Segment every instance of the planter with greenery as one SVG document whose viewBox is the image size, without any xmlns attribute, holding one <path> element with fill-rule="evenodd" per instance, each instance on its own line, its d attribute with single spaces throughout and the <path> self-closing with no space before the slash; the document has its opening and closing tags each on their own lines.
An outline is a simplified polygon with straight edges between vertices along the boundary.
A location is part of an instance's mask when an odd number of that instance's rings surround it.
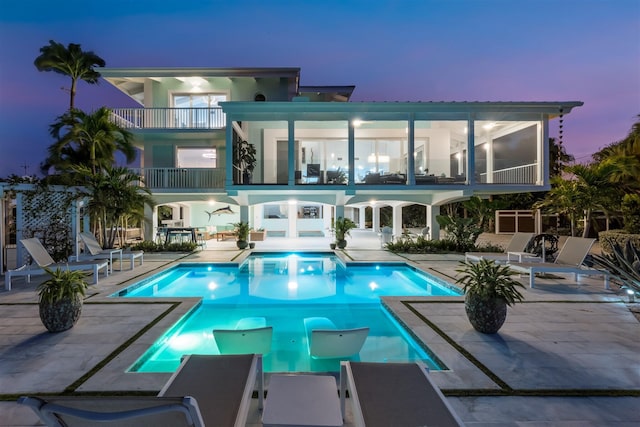
<svg viewBox="0 0 640 427">
<path fill-rule="evenodd" d="M 74 326 L 80 316 L 83 303 L 83 299 L 88 283 L 85 281 L 86 273 L 80 270 L 71 270 L 61 269 L 51 270 L 45 268 L 50 277 L 39 285 L 36 290 L 39 297 L 39 312 L 42 323 L 50 332 L 59 332 L 67 330 Z"/>
<path fill-rule="evenodd" d="M 498 264 L 491 260 L 482 259 L 479 263 L 461 262 L 461 267 L 455 271 L 463 275 L 455 282 L 462 285 L 465 293 L 465 311 L 472 326 L 481 333 L 492 334 L 497 332 L 505 322 L 507 313 L 507 307 L 523 300 L 523 296 L 517 288 L 525 288 L 521 283 L 511 277 L 514 273 L 507 266 Z"/>
<path fill-rule="evenodd" d="M 352 220 L 348 218 L 339 217 L 335 220 L 334 227 L 336 244 L 338 248 L 343 249 L 347 246 L 346 236 L 350 236 L 350 229 L 356 228 L 356 224 Z"/>
<path fill-rule="evenodd" d="M 250 184 L 252 180 L 252 176 L 256 163 L 256 149 L 254 145 L 246 141 L 237 138 L 233 145 L 233 168 L 238 172 L 238 177 L 235 181 L 236 184 Z"/>
<path fill-rule="evenodd" d="M 244 249 L 248 247 L 248 238 L 250 230 L 249 224 L 241 221 L 234 224 L 237 241 L 237 247 L 240 249 Z"/>
</svg>

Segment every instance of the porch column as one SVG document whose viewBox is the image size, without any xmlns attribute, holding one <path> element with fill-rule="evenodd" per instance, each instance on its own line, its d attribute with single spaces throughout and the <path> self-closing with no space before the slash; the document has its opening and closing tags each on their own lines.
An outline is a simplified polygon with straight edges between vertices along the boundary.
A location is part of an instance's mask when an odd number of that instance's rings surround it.
<svg viewBox="0 0 640 427">
<path fill-rule="evenodd" d="M 144 209 L 144 219 L 150 219 L 151 223 L 151 227 L 144 227 L 144 233 L 143 238 L 144 240 L 155 241 L 155 239 L 158 227 L 158 210 L 156 205 L 152 208 L 145 204 Z"/>
<path fill-rule="evenodd" d="M 366 228 L 366 224 L 365 217 L 366 207 L 360 207 L 358 208 L 359 212 L 359 229 L 364 229 Z"/>
<path fill-rule="evenodd" d="M 247 205 L 240 205 L 240 221 L 248 223 L 249 221 L 249 206 Z"/>
<path fill-rule="evenodd" d="M 372 207 L 372 228 L 374 232 L 379 232 L 380 230 L 380 209 L 378 206 L 374 205 Z"/>
<path fill-rule="evenodd" d="M 403 231 L 402 216 L 402 206 L 393 206 L 392 208 L 393 236 L 397 237 L 402 235 Z"/>
<path fill-rule="evenodd" d="M 298 237 L 297 230 L 297 203 L 291 203 L 291 201 L 288 205 L 288 228 L 287 237 Z"/>
<path fill-rule="evenodd" d="M 335 218 L 339 218 L 340 217 L 344 218 L 345 214 L 345 206 L 340 204 L 335 206 Z"/>
<path fill-rule="evenodd" d="M 476 176 L 475 153 L 475 144 L 474 121 L 474 117 L 470 116 L 467 121 L 468 136 L 467 145 L 467 166 L 466 170 L 467 178 L 469 185 L 476 185 Z"/>
<path fill-rule="evenodd" d="M 407 159 L 407 177 L 409 185 L 415 185 L 415 123 L 414 114 L 410 114 L 408 122 L 407 134 L 408 138 Z"/>
<path fill-rule="evenodd" d="M 430 229 L 431 239 L 436 240 L 440 240 L 440 227 L 436 219 L 436 218 L 440 213 L 440 206 L 432 205 L 426 205 L 426 224 Z"/>
</svg>

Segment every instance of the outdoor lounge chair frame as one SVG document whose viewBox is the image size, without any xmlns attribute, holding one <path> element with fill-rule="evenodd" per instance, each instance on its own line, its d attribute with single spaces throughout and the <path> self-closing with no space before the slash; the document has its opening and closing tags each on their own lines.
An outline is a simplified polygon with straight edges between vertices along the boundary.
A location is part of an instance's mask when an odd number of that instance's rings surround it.
<svg viewBox="0 0 640 427">
<path fill-rule="evenodd" d="M 167 397 L 125 396 L 112 397 L 102 396 L 98 397 L 88 396 L 53 396 L 43 398 L 22 396 L 17 402 L 31 408 L 48 427 L 84 427 L 108 425 L 114 425 L 120 427 L 145 427 L 170 426 L 201 427 L 205 426 L 196 400 L 192 397 Z"/>
<path fill-rule="evenodd" d="M 139 259 L 139 265 L 143 265 L 144 255 L 144 251 L 137 251 L 123 250 L 119 248 L 105 249 L 104 250 L 93 234 L 88 232 L 80 232 L 79 236 L 85 246 L 85 250 L 89 253 L 82 253 L 75 257 L 79 260 L 110 259 L 111 270 L 113 273 L 113 263 L 115 255 L 119 256 L 120 265 L 119 266 L 121 272 L 122 268 L 122 264 L 124 257 L 130 261 L 130 270 L 133 270 L 135 266 L 135 259 Z"/>
<path fill-rule="evenodd" d="M 75 270 L 82 270 L 93 273 L 94 280 L 93 284 L 98 284 L 99 274 L 99 270 L 104 270 L 106 277 L 109 273 L 109 260 L 99 260 L 78 262 L 56 263 L 39 240 L 38 238 L 21 239 L 20 242 L 37 265 L 35 268 L 32 264 L 26 264 L 15 270 L 9 270 L 5 272 L 5 290 L 11 290 L 11 284 L 13 277 L 20 276 L 26 276 L 27 282 L 31 282 L 31 275 L 41 275 L 46 274 L 45 267 L 52 270 L 60 269 Z"/>
<path fill-rule="evenodd" d="M 354 426 L 378 427 L 395 425 L 402 426 L 434 426 L 443 427 L 464 425 L 440 390 L 431 379 L 427 368 L 422 362 L 408 363 L 377 363 L 342 361 L 340 375 L 340 393 L 341 409 L 344 419 L 345 413 L 346 392 L 348 390 L 352 408 Z"/>
<path fill-rule="evenodd" d="M 254 389 L 257 384 L 258 394 L 258 408 L 262 410 L 264 402 L 264 381 L 261 355 L 189 355 L 184 357 L 179 367 L 156 397 L 132 396 L 61 396 L 48 396 L 43 399 L 35 397 L 22 397 L 17 401 L 32 408 L 48 426 L 61 427 L 78 427 L 101 426 L 106 421 L 113 421 L 117 427 L 160 427 L 189 426 L 245 426 Z M 64 414 L 74 416 L 71 420 L 64 419 Z M 78 422 L 77 416 L 88 421 Z"/>
<path fill-rule="evenodd" d="M 573 273 L 577 282 L 580 275 L 600 275 L 604 276 L 604 288 L 609 290 L 609 272 L 605 270 L 601 270 L 584 267 L 582 265 L 591 247 L 594 243 L 595 239 L 582 238 L 578 237 L 568 237 L 553 263 L 544 262 L 524 263 L 508 263 L 510 269 L 520 273 L 524 273 L 529 274 L 529 287 L 534 289 L 535 283 L 535 275 L 539 273 Z"/>
<path fill-rule="evenodd" d="M 534 233 L 527 233 L 515 232 L 503 253 L 493 252 L 469 252 L 465 253 L 465 261 L 479 261 L 482 259 L 493 260 L 497 262 L 507 262 L 509 259 L 509 252 L 524 253 L 525 249 L 530 241 L 534 237 Z M 531 254 L 531 258 L 535 258 L 535 254 Z"/>
</svg>

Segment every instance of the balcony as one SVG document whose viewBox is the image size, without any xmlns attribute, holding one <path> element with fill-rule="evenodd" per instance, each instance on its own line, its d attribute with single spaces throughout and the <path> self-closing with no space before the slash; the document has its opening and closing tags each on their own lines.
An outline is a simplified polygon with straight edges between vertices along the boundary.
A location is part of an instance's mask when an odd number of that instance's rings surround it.
<svg viewBox="0 0 640 427">
<path fill-rule="evenodd" d="M 114 108 L 112 111 L 112 118 L 113 122 L 123 128 L 130 129 L 224 129 L 226 126 L 226 116 L 220 107 L 212 107 L 210 108 Z"/>
<path fill-rule="evenodd" d="M 479 183 L 504 184 L 523 184 L 536 185 L 537 179 L 537 163 L 525 165 L 503 169 L 493 171 L 490 181 L 489 176 L 487 173 L 481 173 Z"/>
<path fill-rule="evenodd" d="M 201 190 L 224 189 L 225 172 L 224 168 L 211 169 L 199 168 L 139 168 L 131 170 L 136 174 L 144 178 L 144 186 L 152 190 Z"/>
</svg>

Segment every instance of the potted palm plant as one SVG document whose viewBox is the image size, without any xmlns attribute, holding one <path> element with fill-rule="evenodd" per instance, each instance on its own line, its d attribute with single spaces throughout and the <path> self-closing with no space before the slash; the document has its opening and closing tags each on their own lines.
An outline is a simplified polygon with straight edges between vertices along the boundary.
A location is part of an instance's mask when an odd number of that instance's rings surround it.
<svg viewBox="0 0 640 427">
<path fill-rule="evenodd" d="M 241 184 L 250 184 L 252 180 L 252 176 L 256 163 L 256 149 L 254 145 L 246 141 L 238 139 L 233 145 L 233 155 L 234 161 L 233 166 L 239 173 L 241 177 Z"/>
<path fill-rule="evenodd" d="M 512 278 L 513 272 L 505 265 L 500 265 L 491 260 L 481 259 L 478 263 L 466 262 L 461 262 L 461 267 L 455 270 L 463 275 L 455 282 L 462 285 L 465 293 L 465 311 L 472 326 L 481 333 L 492 334 L 497 332 L 505 322 L 507 313 L 507 307 L 523 300 L 523 296 L 517 288 L 525 288 L 521 283 Z"/>
<path fill-rule="evenodd" d="M 245 222 L 240 221 L 240 222 L 234 224 L 237 241 L 237 247 L 240 249 L 244 249 L 248 247 L 248 238 L 250 230 L 249 224 Z"/>
<path fill-rule="evenodd" d="M 69 329 L 74 326 L 80 316 L 86 289 L 88 285 L 85 280 L 86 272 L 81 270 L 76 270 L 60 269 L 52 270 L 45 268 L 50 277 L 39 285 L 36 290 L 39 298 L 39 312 L 42 323 L 50 332 L 61 332 Z"/>
<path fill-rule="evenodd" d="M 356 228 L 356 224 L 352 220 L 348 218 L 339 217 L 335 220 L 334 227 L 337 248 L 344 249 L 347 244 L 346 240 L 346 236 L 350 236 L 350 229 Z"/>
</svg>

